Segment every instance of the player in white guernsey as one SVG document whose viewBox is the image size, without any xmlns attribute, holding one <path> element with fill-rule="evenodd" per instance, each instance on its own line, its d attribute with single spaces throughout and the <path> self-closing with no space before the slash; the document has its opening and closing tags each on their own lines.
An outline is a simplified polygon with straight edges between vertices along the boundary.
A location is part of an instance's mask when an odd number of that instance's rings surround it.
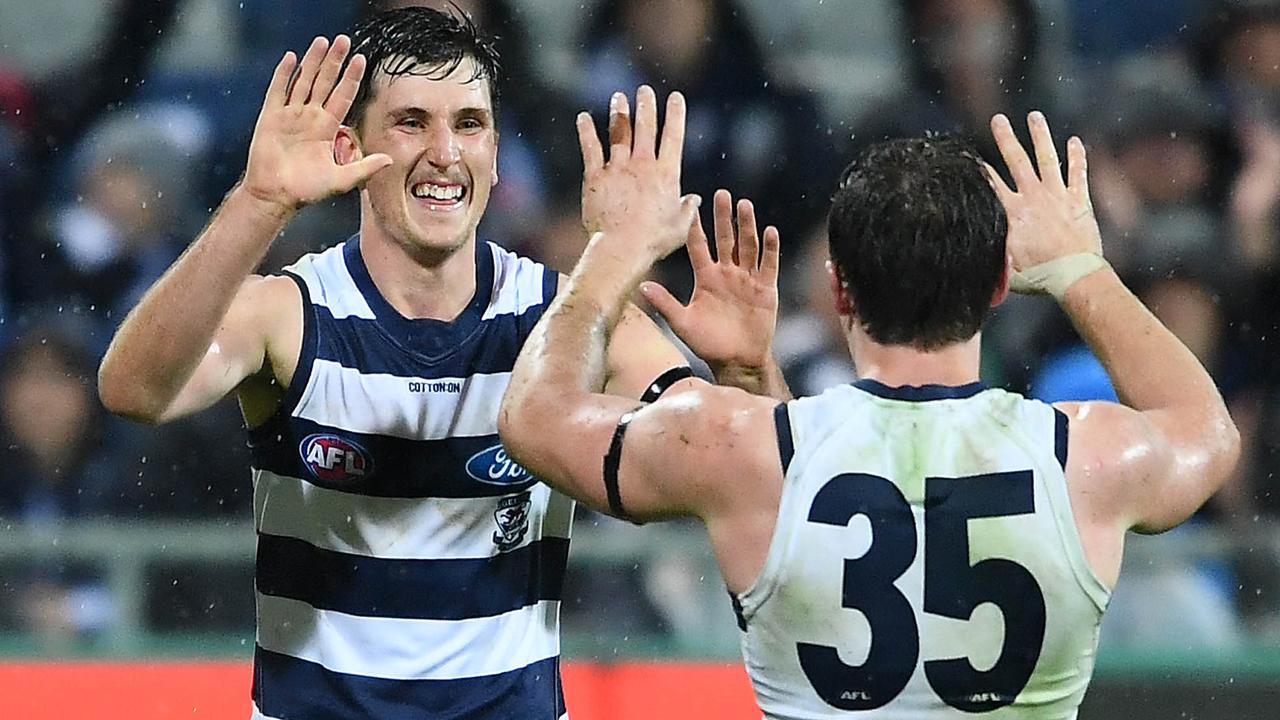
<svg viewBox="0 0 1280 720">
<path fill-rule="evenodd" d="M 254 717 L 299 720 L 375 718 L 560 718 L 566 713 L 560 685 L 558 619 L 573 506 L 508 458 L 496 435 L 497 411 L 519 348 L 559 288 L 558 274 L 475 237 L 496 174 L 497 138 L 492 84 L 497 81 L 497 54 L 467 20 L 422 8 L 406 8 L 371 18 L 350 38 L 317 39 L 300 61 L 286 53 L 269 86 L 242 178 L 201 235 L 122 324 L 100 369 L 100 394 L 111 410 L 147 422 L 162 422 L 200 410 L 236 390 L 249 426 L 254 458 L 258 625 L 253 684 Z M 250 274 L 298 207 L 359 186 L 360 234 L 325 252 L 306 256 L 275 277 Z M 610 391 L 632 397 L 654 394 L 653 381 L 685 363 L 646 317 L 632 309 L 601 364 Z"/>
<path fill-rule="evenodd" d="M 627 295 L 653 262 L 687 239 L 698 282 L 712 281 L 742 308 L 762 308 L 777 272 L 777 236 L 766 234 L 762 253 L 752 223 L 741 224 L 737 245 L 721 246 L 715 263 L 696 229 L 685 238 L 693 214 L 678 196 L 678 134 L 667 129 L 655 154 L 656 99 L 642 88 L 633 144 L 612 143 L 607 164 L 588 119 L 579 122 L 587 175 L 617 203 L 573 272 L 566 295 L 552 304 L 521 353 L 501 411 L 500 434 L 513 457 L 551 484 L 590 505 L 639 521 L 691 514 L 703 521 L 738 613 L 744 659 L 760 705 L 768 718 L 1075 718 L 1093 668 L 1099 623 L 1117 575 L 1126 531 L 1158 532 L 1182 522 L 1214 492 L 1237 461 L 1239 436 L 1210 378 L 1191 353 L 1140 304 L 1105 262 L 1088 195 L 1084 147 L 1072 137 L 1065 182 L 1045 119 L 1037 112 L 1028 117 L 1037 162 L 1033 165 L 1002 115 L 991 126 L 1017 188 L 1013 191 L 961 140 L 935 137 L 879 143 L 848 167 L 828 220 L 834 294 L 861 380 L 785 404 L 708 384 L 645 406 L 599 394 L 603 377 L 594 368 Z M 979 330 L 990 307 L 1002 300 L 1011 286 L 1055 296 L 1104 364 L 1125 403 L 1067 403 L 1051 406 L 980 384 Z M 665 293 L 645 287 L 664 312 L 683 312 Z M 751 332 L 768 342 L 773 319 L 761 317 Z M 729 222 L 727 203 L 717 203 L 717 223 Z"/>
</svg>

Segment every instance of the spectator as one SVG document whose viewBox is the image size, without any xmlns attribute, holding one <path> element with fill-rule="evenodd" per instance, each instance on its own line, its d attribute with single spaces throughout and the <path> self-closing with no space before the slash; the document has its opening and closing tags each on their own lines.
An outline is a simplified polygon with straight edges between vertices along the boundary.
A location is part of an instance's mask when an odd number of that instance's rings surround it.
<svg viewBox="0 0 1280 720">
<path fill-rule="evenodd" d="M 1230 186 L 1225 163 L 1228 147 L 1225 113 L 1199 87 L 1193 75 L 1165 58 L 1134 58 L 1116 68 L 1113 82 L 1097 107 L 1093 146 L 1093 197 L 1100 210 L 1112 263 L 1123 270 L 1157 274 L 1176 266 L 1205 266 L 1227 254 L 1221 215 L 1225 194 L 1216 189 Z M 1216 263 L 1224 273 L 1231 270 L 1227 263 Z"/>
<path fill-rule="evenodd" d="M 1049 46 L 1062 39 L 1042 16 L 1043 9 L 1033 0 L 901 0 L 902 38 L 913 87 L 864 114 L 854 138 L 858 146 L 893 136 L 915 136 L 930 132 L 958 132 L 972 137 L 987 157 L 998 157 L 987 130 L 989 119 L 998 111 L 1013 117 L 1024 117 L 1030 109 L 1041 109 L 1053 118 L 1071 119 L 1058 109 L 1061 81 L 1068 73 L 1065 58 L 1054 58 Z"/>
<path fill-rule="evenodd" d="M 65 204 L 53 212 L 49 243 L 27 251 L 28 282 L 35 284 L 26 294 L 52 304 L 65 302 L 89 312 L 110 328 L 134 305 L 148 286 L 163 272 L 184 247 L 181 238 L 190 237 L 198 225 L 193 215 L 192 186 L 201 153 L 202 115 L 177 108 L 162 108 L 144 112 L 112 115 L 90 138 L 81 151 L 83 170 L 77 183 L 77 201 Z M 94 337 L 101 350 L 110 334 L 103 332 Z"/>
<path fill-rule="evenodd" d="M 800 237 L 810 219 L 823 213 L 843 152 L 821 118 L 815 98 L 804 92 L 782 88 L 767 67 L 766 59 L 746 19 L 733 0 L 604 0 L 585 26 L 581 41 L 584 71 L 577 102 L 580 107 L 605 108 L 611 92 L 649 82 L 661 91 L 682 90 L 688 98 L 687 127 L 682 173 L 683 188 L 709 199 L 716 188 L 730 187 L 736 196 L 752 198 L 762 222 L 779 226 L 784 240 Z M 692 282 L 682 252 L 660 267 L 665 280 L 686 293 Z"/>
<path fill-rule="evenodd" d="M 90 517 L 110 511 L 112 489 L 120 484 L 118 463 L 103 432 L 104 415 L 95 399 L 93 361 L 67 329 L 40 322 L 25 332 L 5 353 L 0 366 L 0 451 L 9 477 L 0 489 L 0 517 L 37 525 Z M 58 645 L 72 641 L 79 634 L 102 630 L 112 614 L 112 601 L 99 578 L 76 567 L 59 565 L 25 568 L 15 583 L 12 575 L 0 593 L 0 613 L 33 629 L 45 644 Z"/>
</svg>

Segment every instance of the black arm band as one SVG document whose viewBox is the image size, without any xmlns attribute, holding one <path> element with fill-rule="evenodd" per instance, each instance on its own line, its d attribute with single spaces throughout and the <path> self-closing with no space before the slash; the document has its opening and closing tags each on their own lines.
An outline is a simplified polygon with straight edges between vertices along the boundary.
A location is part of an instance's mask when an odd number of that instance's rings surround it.
<svg viewBox="0 0 1280 720">
<path fill-rule="evenodd" d="M 681 380 L 695 376 L 692 370 L 687 366 L 678 366 L 665 371 L 648 386 L 640 398 L 642 402 L 651 403 L 655 401 L 673 385 Z"/>
<path fill-rule="evenodd" d="M 613 433 L 609 448 L 603 459 L 603 476 L 610 513 L 615 517 L 635 523 L 625 510 L 620 494 L 618 483 L 618 474 L 623 440 L 627 429 L 636 412 L 632 411 L 622 415 Z"/>
</svg>

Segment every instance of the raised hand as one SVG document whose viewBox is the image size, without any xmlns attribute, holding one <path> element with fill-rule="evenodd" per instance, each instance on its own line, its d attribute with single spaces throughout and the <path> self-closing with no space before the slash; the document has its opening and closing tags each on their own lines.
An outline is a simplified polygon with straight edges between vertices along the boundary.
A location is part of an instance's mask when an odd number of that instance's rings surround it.
<svg viewBox="0 0 1280 720">
<path fill-rule="evenodd" d="M 765 228 L 762 248 L 752 202 L 741 198 L 737 205 L 737 233 L 733 224 L 734 205 L 731 195 L 726 189 L 715 193 L 713 204 L 716 259 L 712 258 L 700 217 L 692 225 L 687 236 L 687 247 L 694 274 L 694 287 L 689 304 L 684 306 L 662 286 L 653 282 L 642 283 L 640 290 L 689 348 L 715 370 L 726 367 L 762 368 L 769 360 L 778 311 L 779 234 L 775 226 Z"/>
<path fill-rule="evenodd" d="M 593 121 L 588 113 L 578 114 L 577 126 L 584 164 L 582 199 L 583 223 L 590 233 L 604 232 L 608 242 L 631 242 L 631 251 L 641 253 L 653 262 L 675 250 L 683 241 L 696 212 L 697 198 L 693 196 L 682 198 L 680 194 L 680 167 L 685 129 L 685 100 L 678 91 L 668 96 L 660 148 L 658 142 L 657 98 L 651 86 L 641 86 L 637 93 L 635 122 L 633 129 L 626 94 L 615 93 L 610 103 L 609 126 L 610 149 L 607 162 Z"/>
<path fill-rule="evenodd" d="M 243 187 L 256 198 L 293 210 L 336 194 L 349 191 L 392 162 L 388 154 L 372 154 L 345 166 L 334 159 L 334 143 L 341 123 L 354 99 L 365 69 L 365 57 L 355 55 L 342 72 L 342 66 L 352 44 L 348 36 L 340 35 L 331 44 L 323 37 L 316 37 L 298 65 L 295 54 L 288 51 L 277 66 L 268 88 L 252 139 Z"/>
<path fill-rule="evenodd" d="M 1047 122 L 1042 112 L 1032 112 L 1027 119 L 1036 160 L 1034 165 L 1016 136 L 1006 115 L 998 114 L 990 121 L 993 135 L 1017 189 L 1009 188 L 995 170 L 989 168 L 990 181 L 1007 212 L 1009 225 L 1007 245 L 1016 272 L 1072 255 L 1102 253 L 1100 232 L 1089 196 L 1085 148 L 1079 138 L 1073 136 L 1068 142 L 1067 179 L 1065 183 Z M 1016 282 L 1013 289 L 1020 289 Z"/>
</svg>

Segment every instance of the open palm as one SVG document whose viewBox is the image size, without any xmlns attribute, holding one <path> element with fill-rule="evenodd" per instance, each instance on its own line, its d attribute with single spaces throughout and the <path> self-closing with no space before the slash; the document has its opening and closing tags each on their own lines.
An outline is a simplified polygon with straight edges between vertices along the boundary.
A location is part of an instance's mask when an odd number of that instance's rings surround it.
<svg viewBox="0 0 1280 720">
<path fill-rule="evenodd" d="M 641 286 L 642 292 L 691 350 L 715 369 L 727 367 L 764 367 L 770 357 L 778 310 L 777 280 L 779 257 L 779 234 L 772 225 L 764 231 L 762 249 L 752 205 L 747 199 L 740 200 L 737 206 L 738 227 L 735 234 L 733 223 L 733 200 L 728 190 L 718 190 L 714 198 L 714 230 L 717 257 L 713 260 L 700 217 L 691 227 L 687 239 L 687 247 L 694 273 L 695 284 L 689 304 L 684 306 L 659 284 L 648 281 Z"/>
<path fill-rule="evenodd" d="M 377 171 L 391 164 L 391 158 L 384 154 L 374 154 L 349 164 L 338 164 L 334 157 L 334 142 L 342 121 L 353 102 L 365 69 L 365 58 L 361 55 L 354 56 L 343 72 L 342 67 L 351 46 L 350 38 L 340 34 L 331 44 L 324 38 L 315 38 L 299 64 L 292 52 L 287 53 L 275 69 L 255 128 L 243 186 L 254 196 L 290 209 L 294 209 L 352 189 Z"/>
</svg>

